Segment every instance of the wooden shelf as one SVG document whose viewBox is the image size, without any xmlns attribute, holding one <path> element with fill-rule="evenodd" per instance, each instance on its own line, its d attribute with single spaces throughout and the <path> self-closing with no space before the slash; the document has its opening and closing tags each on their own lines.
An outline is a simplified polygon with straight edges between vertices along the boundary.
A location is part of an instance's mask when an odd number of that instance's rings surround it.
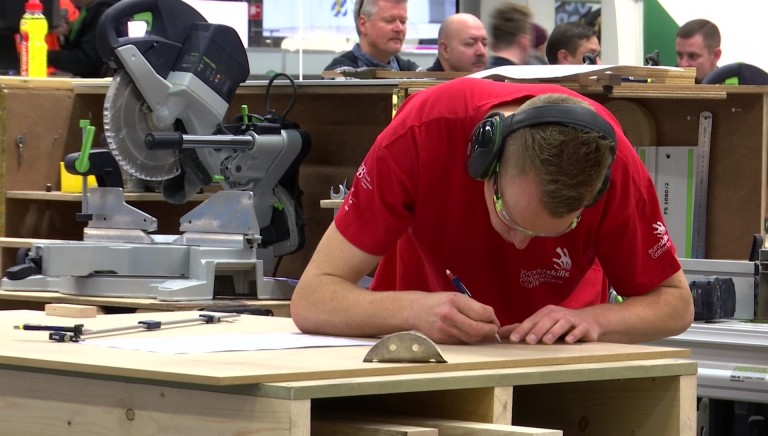
<svg viewBox="0 0 768 436">
<path fill-rule="evenodd" d="M 99 79 L 84 79 L 64 77 L 40 78 L 34 78 L 14 76 L 2 76 L 0 79 L 0 89 L 24 89 L 39 90 L 43 89 L 48 90 L 64 90 L 69 91 L 76 87 L 81 86 L 99 87 L 106 90 L 111 82 L 111 78 Z"/>
<path fill-rule="evenodd" d="M 82 200 L 82 193 L 66 193 L 58 191 L 47 192 L 43 191 L 10 191 L 6 193 L 6 199 L 37 200 L 66 201 L 74 201 L 78 202 Z M 162 202 L 167 201 L 158 193 L 124 193 L 125 201 L 155 201 Z M 203 194 L 197 194 L 192 197 L 190 201 L 203 201 L 209 198 L 213 194 L 205 193 Z"/>
<path fill-rule="evenodd" d="M 320 207 L 325 209 L 332 208 L 338 208 L 342 205 L 344 200 L 325 199 L 320 201 Z"/>
<path fill-rule="evenodd" d="M 0 290 L 0 309 L 6 310 L 22 308 L 12 302 L 37 310 L 42 310 L 47 303 L 73 304 L 96 306 L 103 308 L 119 307 L 141 311 L 175 311 L 223 308 L 238 306 L 253 306 L 273 311 L 274 316 L 281 317 L 290 317 L 290 300 L 261 300 L 253 298 L 217 298 L 209 300 L 183 301 L 162 301 L 155 299 L 147 298 L 106 297 L 69 295 L 56 292 L 36 291 L 16 291 Z"/>
</svg>

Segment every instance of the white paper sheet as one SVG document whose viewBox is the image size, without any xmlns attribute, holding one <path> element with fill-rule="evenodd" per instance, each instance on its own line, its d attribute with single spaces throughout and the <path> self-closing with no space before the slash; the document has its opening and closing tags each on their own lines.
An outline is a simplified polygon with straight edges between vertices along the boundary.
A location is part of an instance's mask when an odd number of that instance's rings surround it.
<svg viewBox="0 0 768 436">
<path fill-rule="evenodd" d="M 283 349 L 329 347 L 370 346 L 374 344 L 376 340 L 352 339 L 337 337 L 312 335 L 297 333 L 266 333 L 264 334 L 236 334 L 201 336 L 175 337 L 112 338 L 92 339 L 85 339 L 81 344 L 95 346 L 153 352 L 165 354 L 185 354 L 236 351 L 278 350 Z"/>
<path fill-rule="evenodd" d="M 602 65 L 522 65 L 504 66 L 483 70 L 470 75 L 467 77 L 483 78 L 493 76 L 502 76 L 511 79 L 551 79 L 567 77 L 579 74 L 595 72 L 610 72 L 615 69 L 624 67 L 620 66 Z M 680 68 L 674 67 L 634 67 L 640 70 L 643 68 L 670 71 L 684 71 Z"/>
</svg>

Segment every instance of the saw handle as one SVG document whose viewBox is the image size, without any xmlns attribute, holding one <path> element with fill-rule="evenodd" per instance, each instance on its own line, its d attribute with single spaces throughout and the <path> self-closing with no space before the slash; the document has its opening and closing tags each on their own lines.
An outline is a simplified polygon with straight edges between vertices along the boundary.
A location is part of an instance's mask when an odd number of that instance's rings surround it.
<svg viewBox="0 0 768 436">
<path fill-rule="evenodd" d="M 247 132 L 243 135 L 186 135 L 176 131 L 172 132 L 150 132 L 145 135 L 145 145 L 148 150 L 180 150 L 184 148 L 221 148 L 244 149 L 251 149 L 256 142 L 257 136 L 254 132 Z"/>
<path fill-rule="evenodd" d="M 87 172 L 89 170 L 90 164 L 88 157 L 90 153 L 95 131 L 95 126 L 87 126 L 83 128 L 83 136 L 80 154 L 74 165 L 77 172 L 82 174 Z"/>
<path fill-rule="evenodd" d="M 184 139 L 182 133 L 178 132 L 156 132 L 146 134 L 145 139 L 145 145 L 148 150 L 180 150 L 184 144 Z"/>
<path fill-rule="evenodd" d="M 77 169 L 77 161 L 83 159 L 82 153 L 72 153 L 66 156 L 64 160 L 64 168 L 70 174 L 84 176 L 94 175 L 99 187 L 116 187 L 123 188 L 123 183 L 122 174 L 119 165 L 109 149 L 105 148 L 92 149 L 85 156 L 89 163 L 87 170 L 82 172 Z"/>
</svg>

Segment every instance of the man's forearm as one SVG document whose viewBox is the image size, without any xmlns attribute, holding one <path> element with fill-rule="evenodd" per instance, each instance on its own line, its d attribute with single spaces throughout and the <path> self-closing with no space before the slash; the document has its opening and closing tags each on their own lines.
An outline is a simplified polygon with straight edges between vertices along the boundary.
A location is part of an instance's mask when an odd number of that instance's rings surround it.
<svg viewBox="0 0 768 436">
<path fill-rule="evenodd" d="M 682 333 L 690 326 L 693 316 L 691 297 L 689 292 L 673 287 L 661 287 L 646 295 L 632 297 L 619 304 L 605 304 L 584 308 L 583 311 L 596 320 L 600 330 L 598 340 L 603 342 L 634 343 L 646 342 Z"/>
<path fill-rule="evenodd" d="M 368 290 L 339 278 L 331 277 L 323 277 L 301 282 L 297 288 L 301 298 L 294 298 L 291 304 L 291 311 L 294 321 L 303 332 L 321 334 L 357 336 L 377 336 L 410 329 L 411 311 L 419 298 L 420 292 L 402 291 L 381 292 Z"/>
</svg>

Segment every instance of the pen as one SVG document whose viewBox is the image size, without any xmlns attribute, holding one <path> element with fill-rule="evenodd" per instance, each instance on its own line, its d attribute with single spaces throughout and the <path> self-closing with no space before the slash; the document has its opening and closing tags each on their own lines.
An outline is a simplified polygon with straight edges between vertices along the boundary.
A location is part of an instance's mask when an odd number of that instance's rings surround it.
<svg viewBox="0 0 768 436">
<path fill-rule="evenodd" d="M 461 293 L 471 298 L 473 297 L 470 292 L 460 280 L 460 279 L 453 274 L 450 270 L 446 270 L 446 273 L 456 290 Z"/>
<path fill-rule="evenodd" d="M 454 287 L 457 291 L 471 298 L 473 297 L 462 281 L 449 270 L 446 269 L 446 273 Z M 500 344 L 502 341 L 497 332 L 493 335 Z"/>
<path fill-rule="evenodd" d="M 624 76 L 620 78 L 622 82 L 646 83 L 653 83 L 654 79 L 651 78 L 641 77 Z"/>
</svg>

